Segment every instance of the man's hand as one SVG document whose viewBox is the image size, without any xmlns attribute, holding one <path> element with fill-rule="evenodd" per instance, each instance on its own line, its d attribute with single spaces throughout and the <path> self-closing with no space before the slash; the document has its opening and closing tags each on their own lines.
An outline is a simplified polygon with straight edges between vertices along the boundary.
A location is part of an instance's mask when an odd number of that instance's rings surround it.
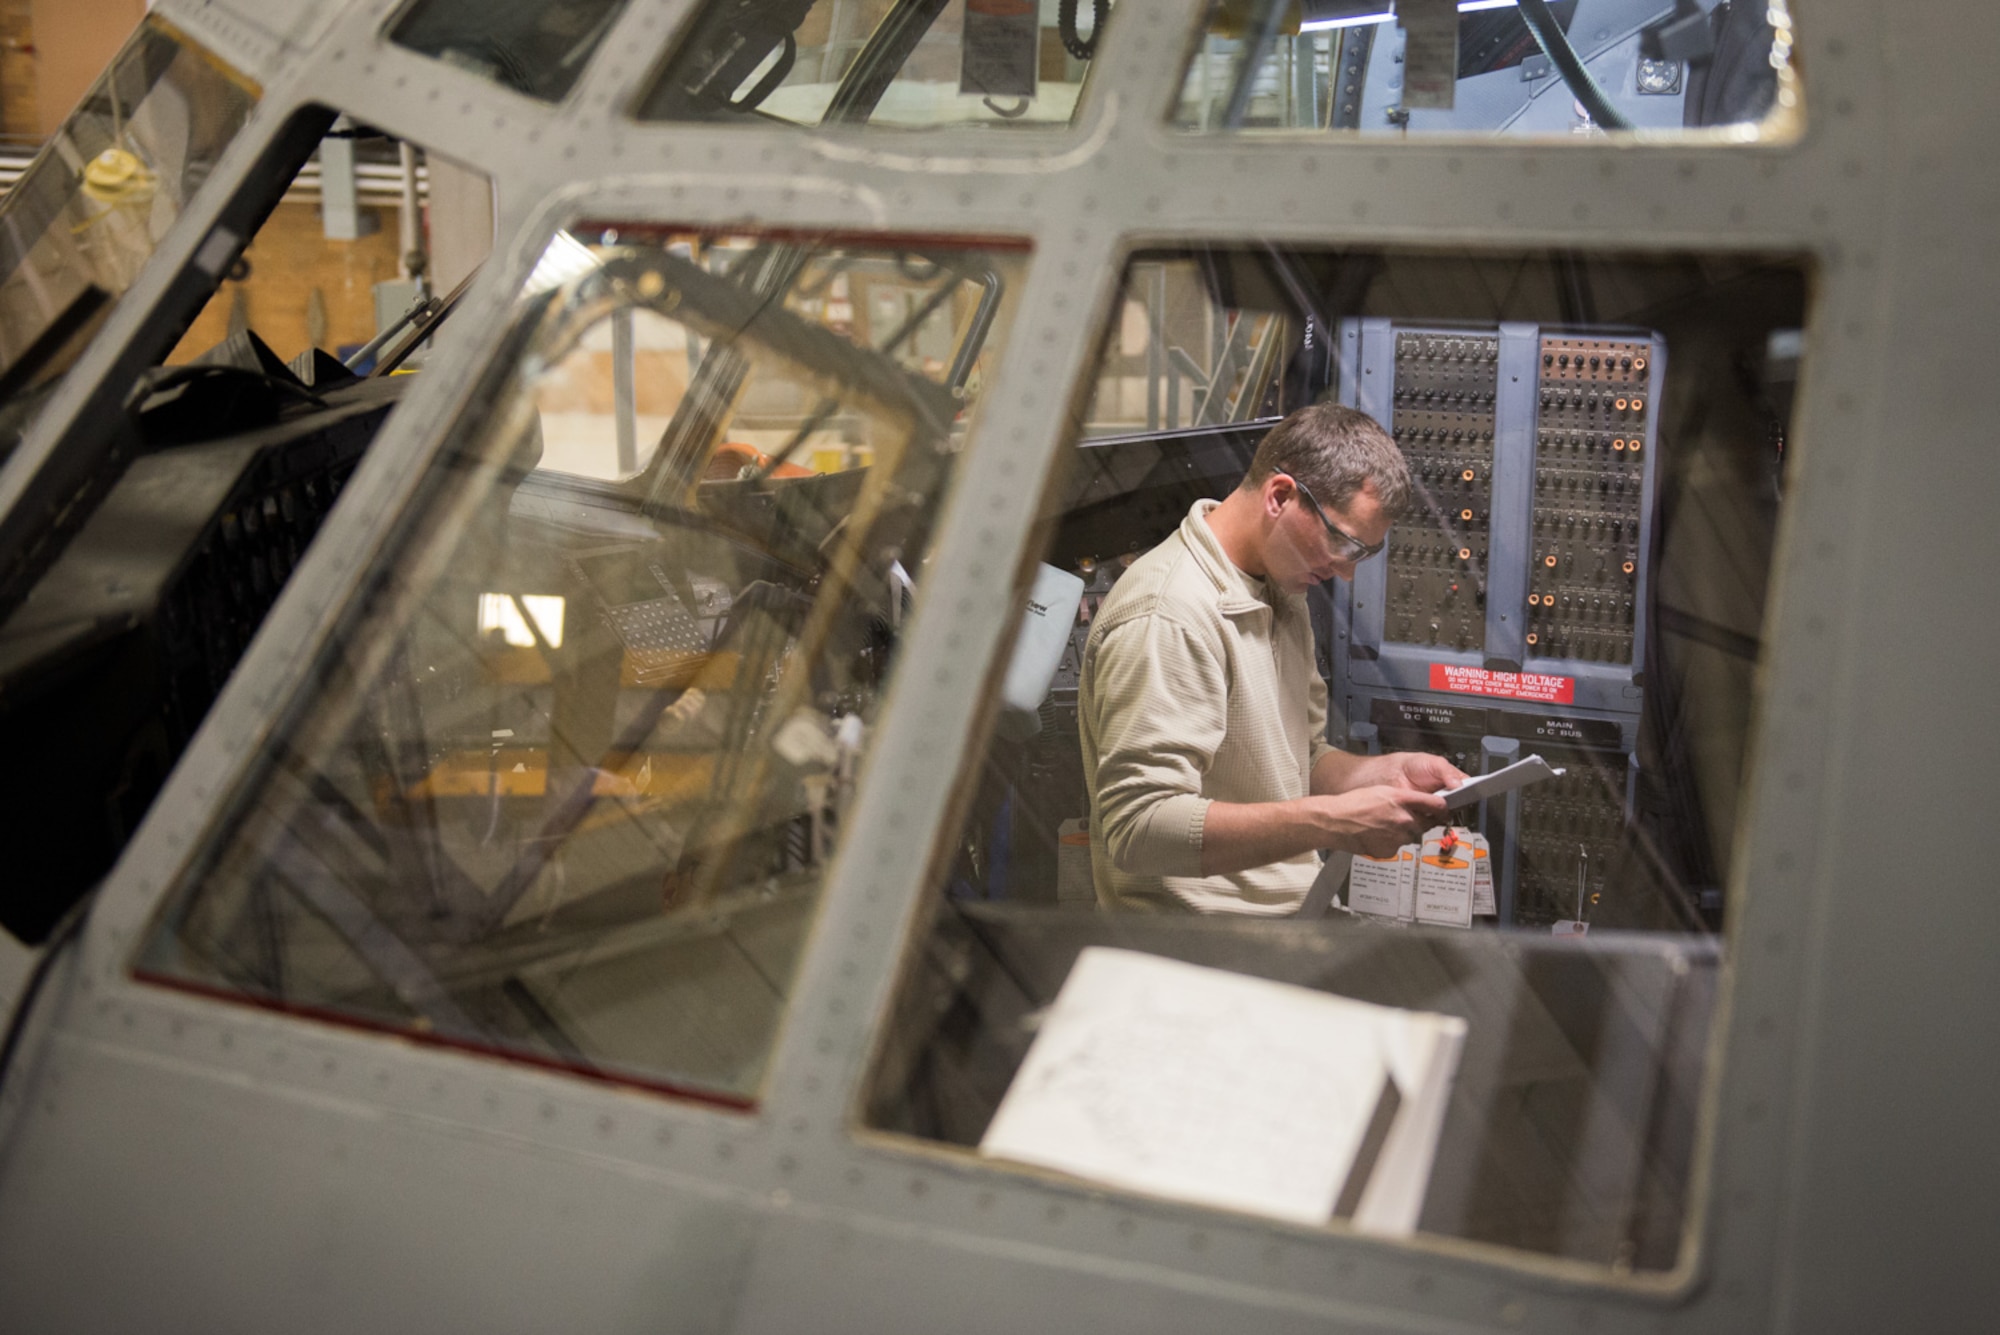
<svg viewBox="0 0 2000 1335">
<path fill-rule="evenodd" d="M 1441 757 L 1421 752 L 1394 752 L 1363 759 L 1350 770 L 1345 792 L 1368 786 L 1383 786 L 1410 789 L 1429 794 L 1460 786 L 1470 777 Z"/>
<path fill-rule="evenodd" d="M 1325 804 L 1324 813 L 1331 823 L 1332 846 L 1378 858 L 1393 856 L 1403 845 L 1419 841 L 1426 829 L 1442 820 L 1447 809 L 1443 801 L 1427 791 L 1409 787 L 1379 784 L 1353 790 L 1338 796 L 1311 800 Z"/>
</svg>

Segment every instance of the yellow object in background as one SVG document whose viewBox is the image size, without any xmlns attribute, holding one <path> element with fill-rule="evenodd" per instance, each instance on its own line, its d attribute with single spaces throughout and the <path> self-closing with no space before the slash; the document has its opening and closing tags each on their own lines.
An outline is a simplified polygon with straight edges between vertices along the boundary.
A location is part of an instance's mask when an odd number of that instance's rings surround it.
<svg viewBox="0 0 2000 1335">
<path fill-rule="evenodd" d="M 83 187 L 86 194 L 97 201 L 110 205 L 138 202 L 151 197 L 154 187 L 153 175 L 140 158 L 129 150 L 114 147 L 105 149 L 86 165 L 83 174 Z"/>
</svg>

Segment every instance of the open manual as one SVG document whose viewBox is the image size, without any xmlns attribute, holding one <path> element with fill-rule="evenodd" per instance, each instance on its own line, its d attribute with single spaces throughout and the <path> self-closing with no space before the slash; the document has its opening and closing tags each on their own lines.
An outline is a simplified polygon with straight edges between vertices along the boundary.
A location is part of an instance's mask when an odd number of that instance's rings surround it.
<svg viewBox="0 0 2000 1335">
<path fill-rule="evenodd" d="M 1347 1217 L 1358 1229 L 1407 1236 L 1417 1224 L 1466 1030 L 1461 1018 L 1375 1005 L 1299 987 L 1120 949 L 1090 946 L 1079 955 L 981 1141 L 982 1154 L 1055 1169 L 1105 1185 L 1313 1225 Z"/>
</svg>

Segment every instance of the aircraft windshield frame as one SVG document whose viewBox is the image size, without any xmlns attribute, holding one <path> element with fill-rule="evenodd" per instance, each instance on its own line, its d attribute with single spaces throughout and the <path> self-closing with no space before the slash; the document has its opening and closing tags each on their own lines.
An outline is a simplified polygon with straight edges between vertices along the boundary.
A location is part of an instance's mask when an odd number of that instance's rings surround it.
<svg viewBox="0 0 2000 1335">
<path fill-rule="evenodd" d="M 898 629 L 912 610 L 936 504 L 965 454 L 987 335 L 1004 333 L 1025 251 L 1019 244 L 713 232 L 592 221 L 550 243 L 573 261 L 530 280 L 472 411 L 458 422 L 326 661 L 294 724 L 278 733 L 202 863 L 163 910 L 135 972 L 145 979 L 744 1109 L 754 1106 L 892 664 Z M 687 381 L 656 448 L 637 474 L 598 480 L 541 469 L 548 383 L 603 383 L 598 331 L 637 314 L 673 327 L 685 370 L 652 357 L 646 374 Z M 947 362 L 907 364 L 927 323 L 949 308 L 959 339 Z M 631 969 L 667 971 L 644 1022 L 629 1018 Z M 720 970 L 736 978 L 737 1003 L 708 994 Z"/>
</svg>

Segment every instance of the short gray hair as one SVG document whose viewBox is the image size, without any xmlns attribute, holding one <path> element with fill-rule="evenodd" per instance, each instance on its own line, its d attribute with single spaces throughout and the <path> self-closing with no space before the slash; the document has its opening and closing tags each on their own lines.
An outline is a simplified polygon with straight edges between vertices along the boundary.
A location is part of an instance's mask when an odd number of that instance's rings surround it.
<svg viewBox="0 0 2000 1335">
<path fill-rule="evenodd" d="M 1283 472 L 1305 486 L 1322 508 L 1342 508 L 1369 485 L 1392 520 L 1406 513 L 1414 490 L 1407 463 L 1393 437 L 1369 415 L 1337 403 L 1323 403 L 1296 410 L 1271 429 L 1259 445 L 1242 486 L 1258 487 L 1274 472 Z"/>
</svg>

